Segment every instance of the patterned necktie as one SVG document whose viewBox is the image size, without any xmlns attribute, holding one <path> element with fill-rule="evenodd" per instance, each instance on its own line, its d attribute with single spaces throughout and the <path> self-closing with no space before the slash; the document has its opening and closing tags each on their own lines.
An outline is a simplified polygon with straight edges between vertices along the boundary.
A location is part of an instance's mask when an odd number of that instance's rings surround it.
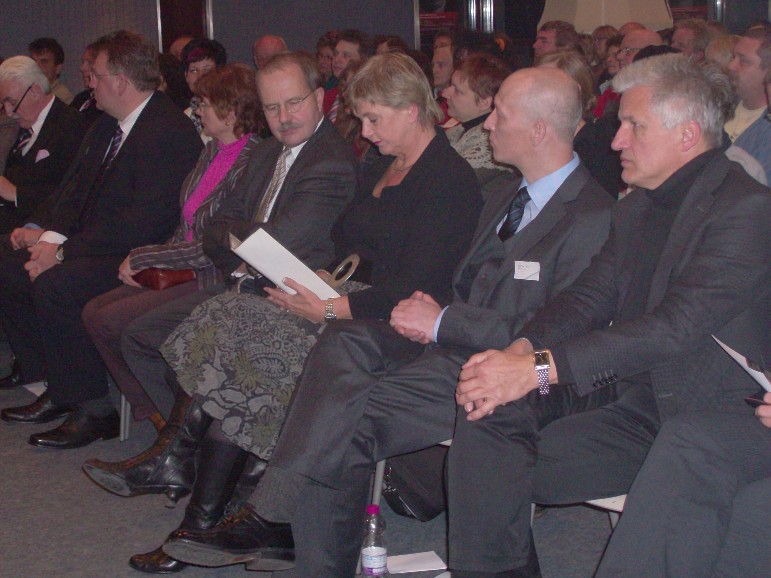
<svg viewBox="0 0 771 578">
<path fill-rule="evenodd" d="M 341 103 L 341 97 L 339 93 L 333 102 L 327 115 L 328 119 L 334 124 L 338 115 L 340 109 Z"/>
<path fill-rule="evenodd" d="M 525 205 L 531 199 L 526 187 L 522 187 L 514 197 L 509 208 L 507 215 L 498 233 L 499 238 L 503 241 L 507 240 L 515 234 L 523 216 Z"/>
<path fill-rule="evenodd" d="M 20 128 L 17 137 L 17 139 L 12 150 L 12 154 L 22 154 L 23 149 L 30 140 L 32 136 L 33 132 L 30 128 Z"/>
<path fill-rule="evenodd" d="M 291 151 L 290 147 L 284 147 L 278 159 L 272 178 L 262 199 L 256 216 L 255 217 L 255 222 L 266 222 L 269 217 L 276 198 L 280 190 L 286 175 L 286 164 L 287 158 Z"/>
<path fill-rule="evenodd" d="M 122 129 L 118 126 L 112 138 L 110 146 L 106 156 L 103 162 L 102 166 L 105 170 L 109 166 L 114 159 L 117 154 L 123 139 L 123 134 Z"/>
</svg>

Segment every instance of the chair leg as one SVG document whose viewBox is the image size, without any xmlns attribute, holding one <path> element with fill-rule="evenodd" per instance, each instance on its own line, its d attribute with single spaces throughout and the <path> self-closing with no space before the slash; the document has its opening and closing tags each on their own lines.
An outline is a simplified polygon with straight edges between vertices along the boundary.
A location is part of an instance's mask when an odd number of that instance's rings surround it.
<svg viewBox="0 0 771 578">
<path fill-rule="evenodd" d="M 125 396 L 121 393 L 120 402 L 120 425 L 119 430 L 120 436 L 119 438 L 121 442 L 128 440 L 130 436 L 131 406 Z"/>
</svg>

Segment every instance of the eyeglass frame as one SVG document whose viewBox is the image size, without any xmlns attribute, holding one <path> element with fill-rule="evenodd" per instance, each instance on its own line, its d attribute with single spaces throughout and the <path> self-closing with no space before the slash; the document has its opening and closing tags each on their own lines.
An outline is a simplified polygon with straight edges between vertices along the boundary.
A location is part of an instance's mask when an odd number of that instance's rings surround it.
<svg viewBox="0 0 771 578">
<path fill-rule="evenodd" d="M 308 94 L 301 98 L 291 99 L 283 103 L 271 104 L 267 106 L 263 106 L 262 109 L 266 117 L 275 118 L 279 116 L 282 107 L 286 109 L 287 113 L 294 114 L 298 112 L 306 99 L 316 92 L 316 90 L 311 90 Z"/>
<path fill-rule="evenodd" d="M 627 48 L 622 48 L 616 53 L 616 57 L 618 57 L 618 54 L 624 53 L 626 55 L 630 54 L 633 51 L 639 52 L 643 48 L 629 47 L 625 47 Z"/>
<path fill-rule="evenodd" d="M 27 95 L 34 85 L 34 82 L 27 87 L 22 96 L 16 103 L 11 111 L 10 115 L 16 114 L 22 103 Z M 6 104 L 10 105 L 11 103 L 4 99 L 2 103 L 3 109 L 6 105 Z"/>
<path fill-rule="evenodd" d="M 100 78 L 112 76 L 118 76 L 122 73 L 113 73 L 97 74 L 93 72 L 93 69 L 89 74 L 89 78 L 91 82 L 98 82 Z"/>
</svg>

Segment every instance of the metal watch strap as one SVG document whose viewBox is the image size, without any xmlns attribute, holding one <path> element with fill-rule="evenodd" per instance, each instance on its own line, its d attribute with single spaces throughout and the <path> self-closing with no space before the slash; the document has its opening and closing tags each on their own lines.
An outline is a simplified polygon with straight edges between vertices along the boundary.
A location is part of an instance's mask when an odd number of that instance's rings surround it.
<svg viewBox="0 0 771 578">
<path fill-rule="evenodd" d="M 336 320 L 337 317 L 334 311 L 334 300 L 332 298 L 325 300 L 325 311 L 324 318 L 327 322 Z"/>
<path fill-rule="evenodd" d="M 59 246 L 55 253 L 55 257 L 60 264 L 64 261 L 64 252 L 63 245 L 59 245 Z"/>
<path fill-rule="evenodd" d="M 534 368 L 536 372 L 539 388 L 539 395 L 547 395 L 550 393 L 549 382 L 549 372 L 551 363 L 549 351 L 547 350 L 533 351 Z"/>
</svg>

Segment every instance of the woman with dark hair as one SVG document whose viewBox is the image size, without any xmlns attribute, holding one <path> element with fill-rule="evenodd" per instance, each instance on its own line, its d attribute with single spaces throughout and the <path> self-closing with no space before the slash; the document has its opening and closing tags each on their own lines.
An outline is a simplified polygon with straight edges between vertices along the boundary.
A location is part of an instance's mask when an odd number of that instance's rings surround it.
<svg viewBox="0 0 771 578">
<path fill-rule="evenodd" d="M 174 54 L 163 53 L 159 55 L 159 63 L 161 75 L 161 83 L 158 90 L 167 94 L 178 107 L 184 111 L 189 105 L 192 93 L 185 79 L 182 63 Z"/>
<path fill-rule="evenodd" d="M 156 409 L 126 363 L 121 351 L 121 333 L 126 324 L 141 314 L 182 296 L 212 286 L 218 278 L 217 271 L 203 251 L 201 239 L 208 222 L 221 203 L 237 186 L 248 165 L 255 160 L 252 153 L 260 139 L 255 133 L 258 122 L 259 101 L 257 97 L 254 70 L 242 64 L 232 64 L 215 71 L 201 80 L 198 86 L 201 103 L 197 111 L 202 123 L 203 132 L 212 139 L 203 150 L 196 166 L 184 182 L 180 196 L 181 216 L 179 225 L 169 243 L 136 248 L 131 251 L 119 268 L 119 277 L 125 284 L 92 300 L 83 309 L 84 324 L 118 387 L 131 403 L 136 419 L 142 419 L 156 415 Z M 143 287 L 135 279 L 136 274 L 150 268 L 172 271 L 190 269 L 195 271 L 197 279 L 161 290 L 155 290 Z M 158 430 L 163 424 L 158 416 L 153 420 Z"/>
<path fill-rule="evenodd" d="M 358 195 L 338 220 L 332 232 L 338 255 L 358 254 L 364 265 L 359 281 L 348 281 L 339 289 L 340 297 L 323 300 L 295 281 L 284 280 L 296 295 L 267 288 L 267 298 L 254 293 L 227 292 L 202 303 L 169 337 L 160 350 L 177 375 L 180 386 L 194 398 L 190 407 L 214 417 L 202 442 L 199 457 L 193 493 L 182 526 L 170 536 L 162 549 L 148 555 L 155 560 L 164 553 L 183 560 L 173 545 L 215 525 L 230 500 L 249 451 L 265 461 L 271 457 L 296 380 L 310 351 L 327 323 L 337 319 L 386 319 L 395 305 L 418 290 L 426 290 L 446 303 L 450 300 L 452 271 L 469 245 L 481 206 L 478 183 L 470 166 L 453 150 L 444 134 L 435 127 L 440 114 L 428 82 L 415 61 L 400 52 L 374 56 L 352 78 L 345 92 L 351 106 L 363 124 L 362 135 L 376 145 L 362 161 Z M 104 488 L 128 487 L 133 495 L 179 490 L 181 459 L 173 456 L 189 455 L 189 439 L 183 431 L 175 440 L 165 440 L 168 457 L 138 483 L 136 473 L 150 470 L 143 462 L 155 463 L 152 450 L 123 464 L 86 464 L 87 473 Z M 279 547 L 276 560 L 264 560 L 255 569 L 284 569 L 291 553 Z M 164 567 L 180 563 L 168 557 Z M 224 456 L 232 456 L 228 466 Z"/>
<path fill-rule="evenodd" d="M 212 138 L 202 133 L 202 125 L 196 113 L 201 100 L 196 91 L 196 86 L 201 77 L 210 72 L 225 65 L 227 61 L 227 54 L 223 45 L 214 40 L 197 38 L 190 41 L 184 48 L 182 52 L 182 62 L 184 66 L 184 74 L 189 88 L 193 95 L 189 106 L 184 112 L 192 120 L 205 144 Z"/>
</svg>

